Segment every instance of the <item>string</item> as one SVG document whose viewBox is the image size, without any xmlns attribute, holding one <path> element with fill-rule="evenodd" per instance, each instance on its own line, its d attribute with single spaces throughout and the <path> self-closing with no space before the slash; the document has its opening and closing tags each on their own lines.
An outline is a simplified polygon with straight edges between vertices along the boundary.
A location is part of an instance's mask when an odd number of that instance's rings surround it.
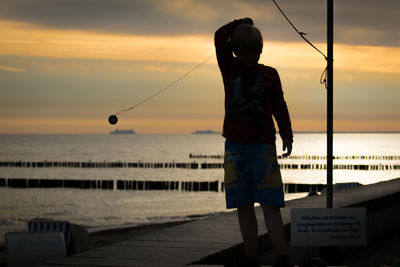
<svg viewBox="0 0 400 267">
<path fill-rule="evenodd" d="M 204 60 L 198 64 L 189 71 L 184 74 L 180 77 L 166 86 L 149 97 L 139 102 L 133 106 L 129 108 L 118 111 L 115 115 L 117 115 L 121 113 L 129 111 L 133 109 L 150 100 L 163 92 L 183 79 L 195 70 L 204 64 L 216 54 L 214 53 L 208 57 Z"/>
<path fill-rule="evenodd" d="M 204 64 L 211 58 L 216 54 L 214 53 L 208 57 L 190 70 L 177 79 L 166 86 L 149 97 L 141 101 L 133 106 L 129 108 L 118 111 L 115 115 L 121 114 L 121 113 L 129 111 L 139 106 L 155 97 L 163 92 L 183 79 L 195 70 Z M 272 0 L 273 2 L 280 12 L 296 32 L 299 34 L 301 38 L 317 51 L 324 57 L 327 62 L 329 60 L 328 59 L 326 55 L 314 45 L 305 37 L 306 33 L 299 31 L 286 15 L 282 9 L 280 7 L 275 0 Z M 327 81 L 326 77 L 327 73 L 327 66 L 322 73 L 320 79 L 320 83 L 325 85 L 326 89 L 327 87 Z"/>
<path fill-rule="evenodd" d="M 280 12 L 292 27 L 300 36 L 301 38 L 317 51 L 324 57 L 327 62 L 328 60 L 328 59 L 326 55 L 314 45 L 305 37 L 306 33 L 299 31 L 286 15 L 282 9 L 280 7 L 275 0 L 272 0 L 273 2 Z M 322 73 L 320 79 L 320 83 L 325 85 L 326 90 L 327 88 L 327 78 L 326 80 L 327 72 L 327 65 L 326 67 Z"/>
</svg>

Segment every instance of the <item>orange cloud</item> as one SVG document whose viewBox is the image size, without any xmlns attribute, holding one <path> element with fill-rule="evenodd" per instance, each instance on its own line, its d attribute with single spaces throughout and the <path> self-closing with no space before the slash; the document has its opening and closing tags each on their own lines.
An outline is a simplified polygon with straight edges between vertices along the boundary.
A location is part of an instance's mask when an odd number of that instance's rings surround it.
<svg viewBox="0 0 400 267">
<path fill-rule="evenodd" d="M 4 36 L 0 41 L 0 54 L 4 55 L 37 56 L 55 58 L 75 58 L 98 59 L 130 60 L 143 61 L 163 61 L 186 62 L 196 62 L 202 60 L 213 52 L 213 43 L 211 37 L 199 36 L 134 36 L 105 34 L 73 30 L 69 31 L 61 30 L 54 30 L 37 28 L 28 24 L 3 21 L 0 21 L 0 36 Z"/>
<path fill-rule="evenodd" d="M 4 55 L 35 56 L 55 58 L 109 59 L 118 60 L 180 62 L 201 62 L 214 52 L 213 37 L 211 32 L 210 35 L 166 36 L 117 35 L 75 30 L 55 30 L 39 28 L 29 24 L 5 21 L 0 21 L 0 35 L 4 37 L 0 41 L 0 54 Z M 335 44 L 334 59 L 334 69 L 339 69 L 355 71 L 385 73 L 400 73 L 400 47 L 359 46 Z M 305 43 L 300 41 L 295 43 L 285 42 L 265 42 L 264 51 L 261 57 L 261 62 L 274 66 L 307 69 L 321 69 L 326 65 L 323 57 Z M 325 44 L 321 43 L 314 44 L 324 52 Z M 215 59 L 209 62 L 216 63 Z M 182 1 L 176 1 L 177 5 Z M 160 72 L 159 68 L 154 70 Z"/>
<path fill-rule="evenodd" d="M 388 73 L 400 73 L 400 47 L 359 46 L 352 45 L 334 44 L 334 68 L 338 70 L 347 70 L 353 72 L 358 71 L 365 72 Z M 307 69 L 324 68 L 326 64 L 324 58 L 320 54 L 304 43 L 288 43 L 266 42 L 264 45 L 264 51 L 261 57 L 261 61 L 266 62 L 270 62 L 274 66 Z M 316 46 L 325 51 L 325 44 L 316 42 Z"/>
<path fill-rule="evenodd" d="M 15 72 L 24 72 L 25 70 L 21 68 L 17 68 L 13 67 L 5 66 L 0 65 L 0 70 Z"/>
</svg>

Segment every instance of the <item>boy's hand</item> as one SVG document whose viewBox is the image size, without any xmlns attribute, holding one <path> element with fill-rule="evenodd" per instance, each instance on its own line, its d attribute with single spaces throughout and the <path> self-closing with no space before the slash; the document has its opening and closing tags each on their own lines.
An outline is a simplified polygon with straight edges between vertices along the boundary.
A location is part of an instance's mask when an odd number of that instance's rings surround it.
<svg viewBox="0 0 400 267">
<path fill-rule="evenodd" d="M 283 151 L 287 150 L 288 151 L 281 156 L 286 157 L 290 155 L 292 150 L 292 141 L 290 140 L 283 140 Z"/>
</svg>

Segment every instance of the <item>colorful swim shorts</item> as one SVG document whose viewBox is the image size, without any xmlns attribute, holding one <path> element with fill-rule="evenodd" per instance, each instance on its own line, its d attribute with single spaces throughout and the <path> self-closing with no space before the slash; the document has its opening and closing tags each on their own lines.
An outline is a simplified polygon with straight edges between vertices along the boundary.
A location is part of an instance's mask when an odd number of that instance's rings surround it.
<svg viewBox="0 0 400 267">
<path fill-rule="evenodd" d="M 226 139 L 225 146 L 224 169 L 225 173 L 224 177 L 226 204 L 226 208 L 236 208 L 243 205 L 256 202 L 262 204 L 281 207 L 284 207 L 284 199 L 283 188 L 280 170 L 277 160 L 276 149 L 275 144 L 269 144 L 246 142 L 233 142 Z"/>
</svg>

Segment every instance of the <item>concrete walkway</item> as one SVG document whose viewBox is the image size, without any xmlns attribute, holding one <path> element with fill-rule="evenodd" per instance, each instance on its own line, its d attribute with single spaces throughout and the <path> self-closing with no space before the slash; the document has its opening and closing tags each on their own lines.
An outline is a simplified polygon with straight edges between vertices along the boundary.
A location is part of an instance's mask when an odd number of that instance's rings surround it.
<svg viewBox="0 0 400 267">
<path fill-rule="evenodd" d="M 183 266 L 195 263 L 210 264 L 222 264 L 228 262 L 235 262 L 243 254 L 242 239 L 239 229 L 236 212 L 232 212 L 213 216 L 152 233 L 108 246 L 95 249 L 66 258 L 45 263 L 43 266 L 148 266 Z M 393 209 L 400 213 L 400 179 L 370 185 L 362 186 L 348 190 L 334 192 L 334 207 L 341 207 L 360 206 L 367 207 L 368 217 L 368 240 L 375 240 L 390 233 L 390 229 L 398 228 L 400 224 L 400 218 L 387 220 L 393 216 Z M 326 198 L 322 196 L 313 196 L 286 202 L 286 207 L 282 209 L 282 213 L 285 229 L 289 229 L 290 219 L 290 208 L 322 208 L 326 206 Z M 261 209 L 257 207 L 256 212 L 259 223 L 259 229 L 261 249 L 264 253 L 261 258 L 263 263 L 269 264 L 274 256 L 264 223 Z M 316 248 L 292 248 L 288 250 L 295 260 L 300 262 L 312 256 L 316 252 Z"/>
</svg>

